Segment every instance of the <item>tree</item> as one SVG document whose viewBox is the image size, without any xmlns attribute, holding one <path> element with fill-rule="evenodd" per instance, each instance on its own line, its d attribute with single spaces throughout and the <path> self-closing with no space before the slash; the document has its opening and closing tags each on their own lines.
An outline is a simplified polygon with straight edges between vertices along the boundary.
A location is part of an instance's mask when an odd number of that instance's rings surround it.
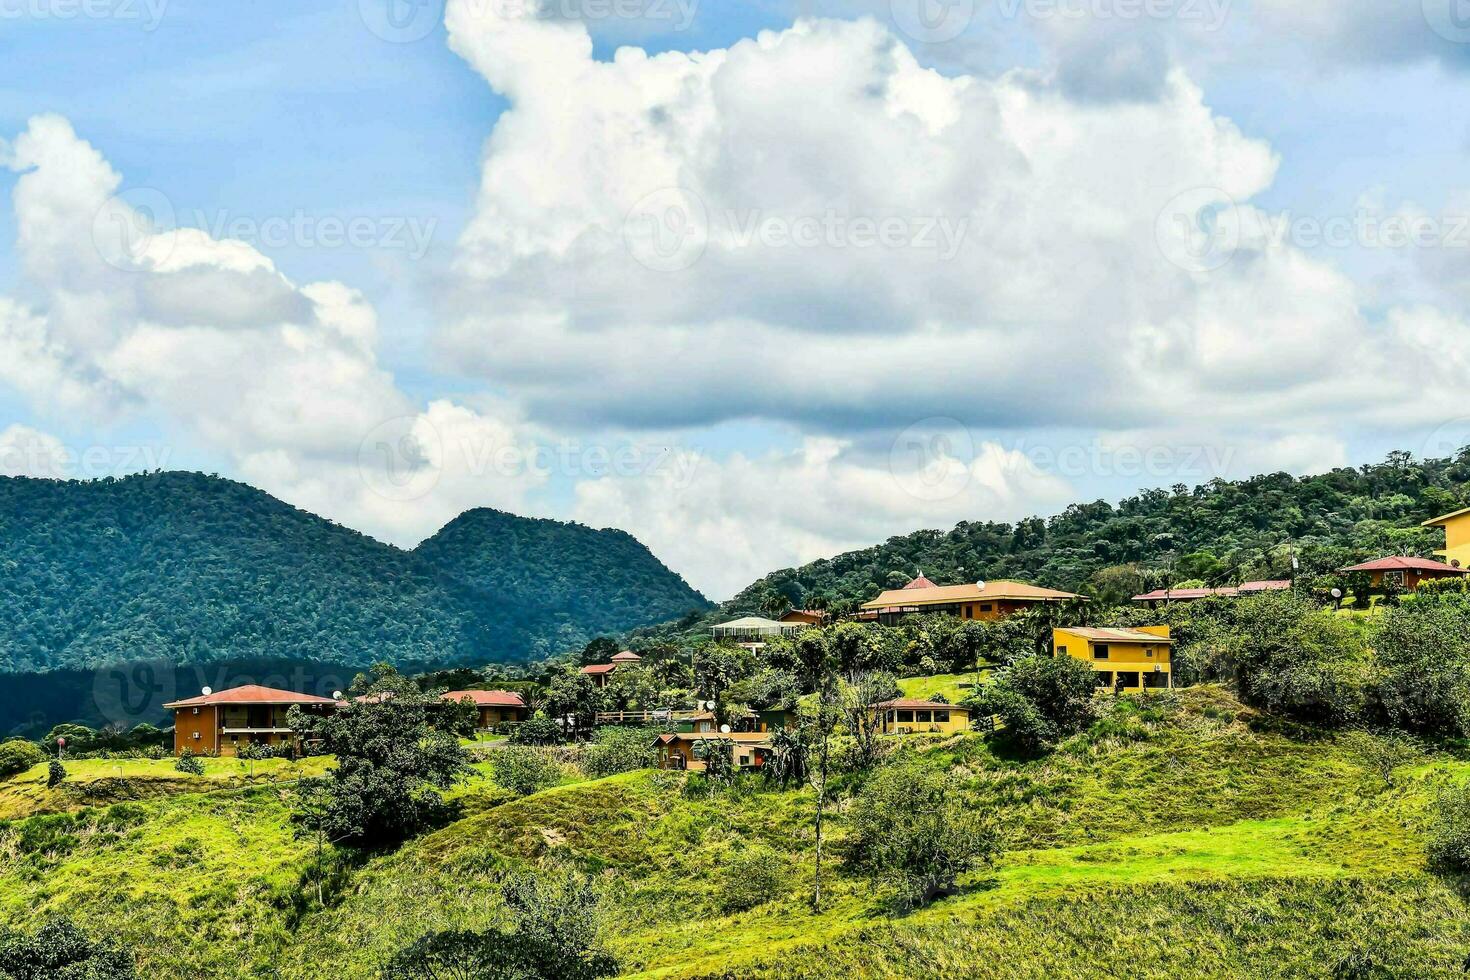
<svg viewBox="0 0 1470 980">
<path fill-rule="evenodd" d="M 546 697 L 546 711 L 553 719 L 569 719 L 572 735 L 580 735 L 595 727 L 597 711 L 604 710 L 606 700 L 603 690 L 598 688 L 591 676 L 577 672 L 565 672 L 552 678 Z"/>
<path fill-rule="evenodd" d="M 752 672 L 754 665 L 752 654 L 741 647 L 710 644 L 697 648 L 694 653 L 692 666 L 696 689 L 707 699 L 713 702 L 717 724 L 730 724 L 729 705 L 726 695 L 729 688 Z"/>
<path fill-rule="evenodd" d="M 0 980 L 138 980 L 133 956 L 111 940 L 91 938 L 65 917 L 46 920 L 32 935 L 0 931 Z"/>
<path fill-rule="evenodd" d="M 614 639 L 607 637 L 596 637 L 585 645 L 580 656 L 580 664 L 584 666 L 589 665 L 606 663 L 620 651 L 620 646 Z"/>
<path fill-rule="evenodd" d="M 46 761 L 46 754 L 34 743 L 24 739 L 11 739 L 0 744 L 0 779 L 8 778 L 26 771 Z"/>
<path fill-rule="evenodd" d="M 810 752 L 807 729 L 783 727 L 771 734 L 771 753 L 761 773 L 774 784 L 785 787 L 806 782 L 808 775 L 808 763 Z"/>
<path fill-rule="evenodd" d="M 538 713 L 516 727 L 508 735 L 508 741 L 515 745 L 552 745 L 563 741 L 565 737 L 562 727 L 542 713 Z"/>
<path fill-rule="evenodd" d="M 716 887 L 722 910 L 728 913 L 747 911 L 775 898 L 789 887 L 791 875 L 790 863 L 784 855 L 765 845 L 753 844 L 734 851 L 716 870 Z"/>
<path fill-rule="evenodd" d="M 203 776 L 205 772 L 204 766 L 201 760 L 186 748 L 179 756 L 174 765 L 176 771 L 190 775 Z"/>
<path fill-rule="evenodd" d="M 655 728 L 639 727 L 606 726 L 598 731 L 594 742 L 588 747 L 581 760 L 580 767 L 590 778 L 599 778 L 653 766 L 655 759 L 653 741 L 657 732 Z"/>
<path fill-rule="evenodd" d="M 601 944 L 598 897 L 589 879 L 572 871 L 558 871 L 539 877 L 527 874 L 512 875 L 502 883 L 501 890 L 511 927 L 477 932 L 461 930 L 428 934 L 393 957 L 382 974 L 384 980 L 600 980 L 618 973 L 618 963 Z"/>
<path fill-rule="evenodd" d="M 815 850 L 814 858 L 813 909 L 820 911 L 822 898 L 823 833 L 831 770 L 831 739 L 841 712 L 833 654 L 824 634 L 819 631 L 806 631 L 798 639 L 793 649 L 802 684 L 816 695 L 814 703 L 802 713 L 803 740 L 814 748 L 815 759 L 807 774 L 816 790 L 814 824 Z"/>
<path fill-rule="evenodd" d="M 980 865 L 990 863 L 1000 848 L 1000 838 L 993 824 L 965 805 L 958 776 L 911 758 L 879 767 L 852 803 L 852 862 L 878 880 L 895 884 L 901 903 L 911 908 L 953 891 L 960 875 Z"/>
<path fill-rule="evenodd" d="M 1363 730 L 1349 735 L 1349 743 L 1363 767 L 1383 780 L 1384 788 L 1392 788 L 1397 770 L 1422 757 L 1422 752 L 1413 742 L 1396 732 L 1377 735 Z"/>
<path fill-rule="evenodd" d="M 1428 832 L 1427 855 L 1430 868 L 1442 874 L 1463 878 L 1470 876 L 1470 784 L 1460 784 L 1444 790 L 1436 799 L 1431 810 Z"/>
<path fill-rule="evenodd" d="M 775 590 L 770 590 L 761 597 L 760 604 L 761 611 L 769 618 L 773 620 L 779 620 L 792 606 L 787 596 Z"/>
<path fill-rule="evenodd" d="M 49 761 L 47 780 L 46 784 L 48 788 L 53 788 L 62 783 L 67 778 L 67 773 L 63 763 L 58 759 L 54 758 Z"/>
<path fill-rule="evenodd" d="M 850 683 L 842 687 L 840 695 L 844 725 L 849 736 L 853 739 L 851 758 L 853 767 L 859 770 L 867 770 L 877 761 L 882 742 L 884 713 L 877 705 L 898 696 L 899 691 L 897 680 L 890 674 L 879 672 L 862 672 L 853 676 Z"/>
<path fill-rule="evenodd" d="M 1088 665 L 1068 656 L 1022 658 L 996 674 L 992 683 L 981 688 L 963 703 L 977 714 L 999 716 L 1005 727 L 1005 738 L 1022 751 L 1029 753 L 1048 751 L 1063 739 L 1085 728 L 1096 717 L 1096 675 Z"/>
<path fill-rule="evenodd" d="M 287 724 L 297 731 L 317 730 L 327 751 L 336 755 L 337 765 L 324 776 L 299 783 L 302 793 L 312 794 L 324 787 L 331 803 L 322 817 L 322 830 L 330 839 L 367 847 L 395 843 L 431 825 L 446 811 L 438 790 L 446 789 L 470 769 L 457 733 L 445 729 L 444 702 L 394 672 L 386 672 L 370 685 L 367 695 L 341 703 L 333 714 L 323 718 L 309 717 L 299 708 L 292 707 Z"/>
<path fill-rule="evenodd" d="M 738 771 L 734 762 L 734 747 L 732 742 L 727 739 L 716 739 L 707 738 L 697 740 L 692 747 L 694 757 L 705 764 L 704 777 L 708 784 L 711 797 L 719 787 L 729 785 L 734 779 Z"/>
<path fill-rule="evenodd" d="M 1414 733 L 1439 738 L 1470 734 L 1470 602 L 1463 594 L 1429 592 L 1406 599 L 1399 607 L 1388 610 L 1379 620 L 1372 640 L 1378 673 L 1375 691 L 1388 721 L 1395 726 Z"/>
</svg>

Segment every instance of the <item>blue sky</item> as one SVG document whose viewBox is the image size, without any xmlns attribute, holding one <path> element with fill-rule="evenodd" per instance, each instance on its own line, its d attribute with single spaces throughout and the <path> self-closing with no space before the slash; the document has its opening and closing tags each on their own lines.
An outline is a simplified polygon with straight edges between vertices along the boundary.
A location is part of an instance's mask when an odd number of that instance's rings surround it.
<svg viewBox="0 0 1470 980">
<path fill-rule="evenodd" d="M 604 16 L 612 0 L 451 0 L 422 0 L 231 4 L 184 0 L 0 1 L 0 194 L 0 354 L 0 455 L 5 472 L 92 477 L 153 460 L 235 476 L 384 539 L 409 546 L 464 507 L 482 505 L 628 528 L 703 590 L 720 597 L 760 573 L 921 526 L 1053 512 L 1070 501 L 1279 468 L 1303 472 L 1470 436 L 1451 376 L 1470 359 L 1468 213 L 1470 47 L 1434 31 L 1436 5 L 1216 0 L 1217 23 L 1195 23 L 1184 0 L 1130 20 L 1122 0 L 979 3 L 952 39 L 915 37 L 912 0 L 838 2 L 617 0 L 644 17 Z M 1149 233 L 1183 190 L 1222 187 L 1244 232 L 1220 269 L 1174 268 Z M 641 209 L 671 188 L 698 201 L 708 242 L 687 267 L 651 271 L 627 235 Z M 158 199 L 169 208 L 143 266 L 121 274 L 82 233 L 96 215 Z M 1313 238 L 1322 225 L 1397 217 L 1427 221 L 1434 243 L 1390 248 L 1356 230 L 1337 246 Z M 391 445 L 424 478 L 406 489 L 375 487 L 363 446 Z M 863 219 L 903 221 L 904 247 L 890 253 L 855 239 Z M 952 258 L 929 249 L 924 229 L 939 218 L 960 230 Z M 1296 223 L 1284 241 L 1257 242 L 1263 218 Z M 825 217 L 823 240 L 797 248 L 785 236 Z M 327 241 L 332 225 L 369 228 L 358 245 Z M 383 39 L 389 2 L 409 41 Z M 56 450 L 108 449 L 85 464 Z M 512 448 L 522 462 L 486 462 Z"/>
</svg>

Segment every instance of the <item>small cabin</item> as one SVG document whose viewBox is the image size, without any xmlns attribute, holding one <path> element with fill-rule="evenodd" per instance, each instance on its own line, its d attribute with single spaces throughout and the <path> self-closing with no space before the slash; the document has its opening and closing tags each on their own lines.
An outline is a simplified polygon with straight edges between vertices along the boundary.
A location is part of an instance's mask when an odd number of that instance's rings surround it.
<svg viewBox="0 0 1470 980">
<path fill-rule="evenodd" d="M 1094 670 L 1098 689 L 1172 688 L 1172 642 L 1169 626 L 1163 625 L 1132 628 L 1104 628 L 1074 627 L 1053 630 L 1053 655 L 1070 656 L 1086 663 Z"/>
<path fill-rule="evenodd" d="M 882 732 L 892 734 L 933 733 L 949 733 L 963 731 L 969 728 L 970 709 L 943 702 L 909 698 L 900 698 L 879 703 L 874 707 L 882 716 Z"/>
</svg>

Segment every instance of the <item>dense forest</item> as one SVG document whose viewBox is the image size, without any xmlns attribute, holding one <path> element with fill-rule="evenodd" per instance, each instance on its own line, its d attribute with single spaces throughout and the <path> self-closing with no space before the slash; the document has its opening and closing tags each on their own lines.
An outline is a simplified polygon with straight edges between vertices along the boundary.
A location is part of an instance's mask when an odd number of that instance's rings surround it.
<svg viewBox="0 0 1470 980">
<path fill-rule="evenodd" d="M 1214 480 L 1201 486 L 1146 490 L 1115 505 L 1103 500 L 1075 504 L 1052 518 L 1031 517 L 1012 524 L 989 521 L 962 522 L 951 530 L 923 530 L 892 538 L 883 544 L 769 574 L 746 587 L 714 613 L 651 632 L 698 629 L 722 616 L 761 614 L 772 591 L 797 608 L 820 594 L 837 610 L 906 583 L 919 570 L 941 584 L 1012 578 L 1114 601 L 1146 589 L 1191 582 L 1209 585 L 1235 584 L 1243 579 L 1292 577 L 1295 557 L 1299 575 L 1321 575 L 1356 561 L 1392 554 L 1428 555 L 1443 542 L 1443 531 L 1418 527 L 1423 520 L 1470 504 L 1470 450 L 1468 446 L 1453 459 L 1417 460 L 1407 453 L 1392 452 L 1384 462 L 1300 478 L 1281 472 L 1237 481 Z"/>
<path fill-rule="evenodd" d="M 513 661 L 548 655 L 603 633 L 663 620 L 707 607 L 708 602 L 628 534 L 484 511 L 464 515 L 413 552 L 399 549 L 288 505 L 244 484 L 196 473 L 160 473 L 89 482 L 4 478 L 0 487 L 0 671 L 25 672 L 148 660 L 185 664 L 271 658 L 357 665 L 384 659 L 410 666 Z"/>
</svg>

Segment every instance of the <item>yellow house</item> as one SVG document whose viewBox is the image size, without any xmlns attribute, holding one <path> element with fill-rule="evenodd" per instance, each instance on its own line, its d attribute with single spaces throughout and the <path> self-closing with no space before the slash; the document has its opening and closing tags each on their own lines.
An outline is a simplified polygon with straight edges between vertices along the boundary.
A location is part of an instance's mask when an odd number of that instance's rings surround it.
<svg viewBox="0 0 1470 980">
<path fill-rule="evenodd" d="M 1012 581 L 996 581 L 944 586 L 936 586 L 921 575 L 904 587 L 885 591 L 859 608 L 858 619 L 875 619 L 886 625 L 894 624 L 913 614 L 947 614 L 958 618 L 991 621 L 1002 619 L 1040 604 L 1085 600 L 1084 596 Z"/>
<path fill-rule="evenodd" d="M 876 704 L 876 709 L 882 713 L 882 732 L 887 733 L 905 734 L 910 733 L 949 733 L 967 730 L 969 726 L 969 709 L 945 703 L 926 700 L 900 698 Z"/>
<path fill-rule="evenodd" d="M 1074 627 L 1053 630 L 1054 654 L 1070 656 L 1089 664 L 1096 671 L 1098 687 L 1128 689 L 1172 687 L 1170 628 L 1165 625 L 1134 628 L 1100 628 Z"/>
<path fill-rule="evenodd" d="M 1466 508 L 1424 522 L 1423 526 L 1428 527 L 1435 526 L 1444 528 L 1446 537 L 1446 547 L 1434 553 L 1444 558 L 1446 563 L 1459 568 L 1470 568 L 1470 508 Z"/>
</svg>

